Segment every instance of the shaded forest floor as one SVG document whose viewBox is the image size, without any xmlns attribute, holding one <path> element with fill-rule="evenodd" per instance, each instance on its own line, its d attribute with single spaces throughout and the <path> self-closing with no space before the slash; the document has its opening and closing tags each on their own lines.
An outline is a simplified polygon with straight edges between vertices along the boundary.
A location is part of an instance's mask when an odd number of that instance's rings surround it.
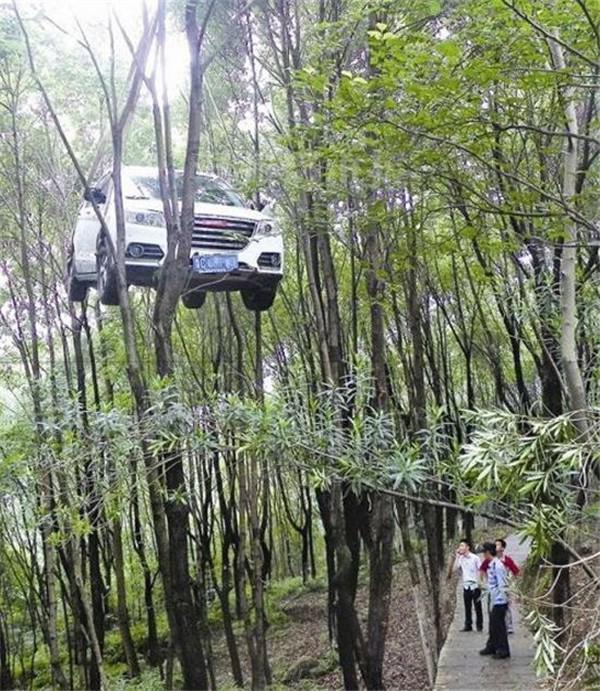
<svg viewBox="0 0 600 691">
<path fill-rule="evenodd" d="M 336 653 L 330 645 L 328 639 L 326 603 L 327 593 L 323 584 L 316 581 L 284 595 L 269 609 L 272 622 L 269 631 L 269 657 L 272 669 L 274 687 L 302 690 L 317 689 L 343 689 Z M 394 566 L 394 577 L 384 669 L 386 688 L 401 691 L 415 691 L 429 688 L 425 660 L 421 643 L 408 571 L 403 563 Z M 220 638 L 214 641 L 215 672 L 219 689 L 233 687 L 228 655 L 224 640 Z M 455 580 L 444 584 L 444 623 L 446 632 L 452 618 L 455 599 Z M 368 592 L 366 584 L 361 582 L 357 596 L 358 607 L 362 622 L 366 623 Z M 238 638 L 246 679 L 250 674 L 244 640 L 242 636 Z"/>
<path fill-rule="evenodd" d="M 322 689 L 341 690 L 343 686 L 337 655 L 328 640 L 326 583 L 321 578 L 303 585 L 299 577 L 270 583 L 267 590 L 269 626 L 268 635 L 268 651 L 273 677 L 272 689 L 289 689 L 303 691 Z M 416 691 L 429 688 L 427 674 L 408 571 L 404 562 L 400 561 L 395 563 L 384 671 L 386 688 L 392 691 Z M 125 662 L 117 626 L 107 630 L 105 648 L 105 667 L 111 691 L 124 691 L 133 688 L 155 691 L 165 688 L 159 672 L 143 664 L 143 675 L 137 680 L 127 680 Z M 220 691 L 231 691 L 235 689 L 218 606 L 215 601 L 209 615 L 216 683 Z M 38 645 L 33 671 L 34 677 L 32 684 L 34 689 L 50 689 L 50 667 L 46 649 Z M 455 602 L 456 580 L 443 580 L 443 617 L 446 632 L 452 619 Z M 246 687 L 250 685 L 250 671 L 242 622 L 236 620 L 235 627 Z M 357 596 L 358 611 L 364 628 L 366 624 L 368 598 L 367 575 L 361 571 Z M 138 650 L 144 651 L 146 636 L 145 623 L 141 619 L 131 627 Z M 158 622 L 162 651 L 167 654 L 167 621 L 161 617 Z M 17 688 L 29 688 L 30 672 L 17 674 Z M 181 680 L 176 670 L 174 688 L 181 688 Z M 68 659 L 63 659 L 64 668 L 68 669 Z"/>
</svg>

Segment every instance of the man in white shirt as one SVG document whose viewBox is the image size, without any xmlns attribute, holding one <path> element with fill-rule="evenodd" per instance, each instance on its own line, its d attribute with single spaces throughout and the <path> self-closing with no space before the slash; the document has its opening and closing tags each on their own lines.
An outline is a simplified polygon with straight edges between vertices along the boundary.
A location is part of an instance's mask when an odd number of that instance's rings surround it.
<svg viewBox="0 0 600 691">
<path fill-rule="evenodd" d="M 451 578 L 453 571 L 460 569 L 461 573 L 463 589 L 463 597 L 465 612 L 465 622 L 462 631 L 472 631 L 472 608 L 474 605 L 476 617 L 476 625 L 477 631 L 483 631 L 483 616 L 481 600 L 480 580 L 480 576 L 479 572 L 481 564 L 480 558 L 472 552 L 470 543 L 465 539 L 460 542 L 454 557 L 449 566 L 448 578 Z"/>
</svg>

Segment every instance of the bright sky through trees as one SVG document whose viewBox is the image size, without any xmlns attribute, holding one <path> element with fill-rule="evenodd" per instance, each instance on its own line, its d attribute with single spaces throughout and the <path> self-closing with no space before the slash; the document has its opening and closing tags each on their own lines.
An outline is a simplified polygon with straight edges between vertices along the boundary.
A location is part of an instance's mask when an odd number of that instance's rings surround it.
<svg viewBox="0 0 600 691">
<path fill-rule="evenodd" d="M 49 22 L 53 22 L 69 34 L 72 40 L 79 39 L 78 21 L 87 33 L 93 47 L 101 55 L 108 56 L 109 52 L 108 24 L 116 16 L 132 39 L 136 41 L 142 21 L 144 3 L 150 16 L 156 9 L 157 0 L 25 0 L 19 3 L 25 17 L 48 18 L 48 30 L 53 31 Z M 187 82 L 189 67 L 189 53 L 181 21 L 173 20 L 169 24 L 165 52 L 166 70 L 169 77 L 167 81 L 170 97 L 175 97 Z M 118 28 L 114 26 L 119 63 L 127 62 L 129 55 L 127 48 L 118 34 Z"/>
</svg>

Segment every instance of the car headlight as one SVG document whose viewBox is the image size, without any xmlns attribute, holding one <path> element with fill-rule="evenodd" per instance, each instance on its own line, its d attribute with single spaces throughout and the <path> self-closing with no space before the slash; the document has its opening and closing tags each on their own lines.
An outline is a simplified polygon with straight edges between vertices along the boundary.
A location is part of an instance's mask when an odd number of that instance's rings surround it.
<svg viewBox="0 0 600 691">
<path fill-rule="evenodd" d="M 165 220 L 163 212 L 130 210 L 125 212 L 125 219 L 126 223 L 158 227 L 165 227 Z"/>
<path fill-rule="evenodd" d="M 268 219 L 270 220 L 259 221 L 257 225 L 256 232 L 259 234 L 268 235 L 272 235 L 277 233 L 277 227 L 275 221 Z"/>
</svg>

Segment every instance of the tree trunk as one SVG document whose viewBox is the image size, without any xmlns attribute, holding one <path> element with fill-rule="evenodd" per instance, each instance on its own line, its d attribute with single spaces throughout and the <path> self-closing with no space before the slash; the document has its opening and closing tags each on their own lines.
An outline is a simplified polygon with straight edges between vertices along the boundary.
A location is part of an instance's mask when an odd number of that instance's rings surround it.
<svg viewBox="0 0 600 691">
<path fill-rule="evenodd" d="M 588 429 L 587 400 L 584 383 L 579 364 L 576 333 L 577 327 L 576 281 L 578 232 L 576 221 L 569 215 L 565 224 L 560 268 L 561 352 L 564 375 L 569 397 L 570 407 L 574 414 L 574 421 L 581 435 L 587 436 Z M 576 189 L 578 170 L 578 135 L 579 131 L 576 105 L 572 88 L 568 87 L 563 94 L 567 136 L 564 139 L 562 197 L 571 208 L 576 206 Z M 562 72 L 565 68 L 565 60 L 562 47 L 556 40 L 549 40 L 549 46 L 556 69 Z"/>
<path fill-rule="evenodd" d="M 418 563 L 415 556 L 410 534 L 410 529 L 408 521 L 408 514 L 404 500 L 396 498 L 396 506 L 403 548 L 407 563 L 411 581 L 414 607 L 418 623 L 420 639 L 427 670 L 429 684 L 432 689 L 435 683 L 436 663 L 437 656 L 431 646 L 430 621 L 427 615 L 428 605 L 421 592 L 421 582 Z"/>
<path fill-rule="evenodd" d="M 127 605 L 125 572 L 121 528 L 121 523 L 119 519 L 115 519 L 112 525 L 112 542 L 114 561 L 115 576 L 117 589 L 117 612 L 123 647 L 127 664 L 129 677 L 132 678 L 139 676 L 140 670 L 134 643 L 131 635 L 129 615 Z"/>
</svg>

